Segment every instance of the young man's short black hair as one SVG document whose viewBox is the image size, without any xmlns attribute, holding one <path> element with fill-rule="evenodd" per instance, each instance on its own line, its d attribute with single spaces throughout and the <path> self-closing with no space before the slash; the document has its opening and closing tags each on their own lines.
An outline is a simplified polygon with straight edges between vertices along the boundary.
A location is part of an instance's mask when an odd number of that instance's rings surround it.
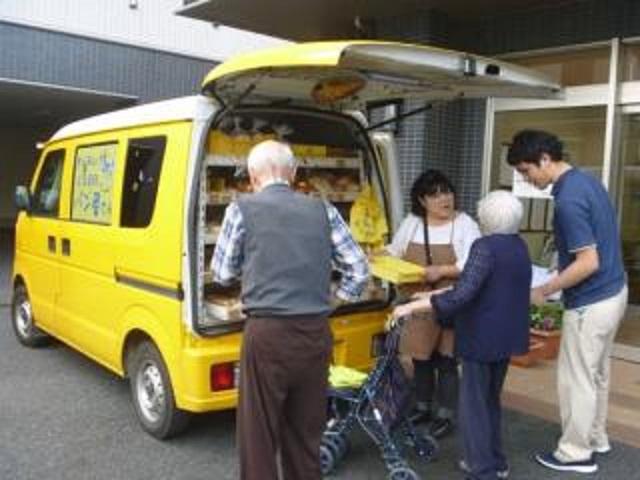
<svg viewBox="0 0 640 480">
<path fill-rule="evenodd" d="M 451 193 L 455 195 L 455 189 L 452 183 L 447 176 L 438 170 L 433 169 L 429 169 L 419 176 L 413 183 L 410 194 L 411 200 L 411 212 L 416 216 L 424 217 L 426 212 L 420 201 L 425 195 L 430 196 L 439 193 Z"/>
<path fill-rule="evenodd" d="M 554 135 L 544 131 L 539 130 L 527 129 L 519 132 L 514 136 L 507 155 L 507 161 L 509 165 L 514 166 L 523 162 L 540 165 L 540 158 L 543 153 L 548 154 L 552 161 L 561 161 L 563 158 L 563 146 L 561 141 Z"/>
</svg>

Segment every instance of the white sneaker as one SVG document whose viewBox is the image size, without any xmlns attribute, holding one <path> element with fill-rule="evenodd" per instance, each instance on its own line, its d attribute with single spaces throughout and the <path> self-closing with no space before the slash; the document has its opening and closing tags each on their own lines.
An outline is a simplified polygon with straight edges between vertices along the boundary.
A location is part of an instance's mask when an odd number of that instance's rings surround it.
<svg viewBox="0 0 640 480">
<path fill-rule="evenodd" d="M 612 451 L 612 447 L 608 444 L 607 445 L 596 447 L 593 448 L 594 453 L 600 454 L 603 455 L 610 453 Z"/>
</svg>

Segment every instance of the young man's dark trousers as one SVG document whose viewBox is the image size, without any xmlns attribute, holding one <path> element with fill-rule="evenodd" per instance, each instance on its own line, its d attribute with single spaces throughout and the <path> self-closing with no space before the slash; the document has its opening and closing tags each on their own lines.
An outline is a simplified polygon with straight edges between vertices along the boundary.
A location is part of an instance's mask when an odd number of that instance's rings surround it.
<svg viewBox="0 0 640 480">
<path fill-rule="evenodd" d="M 240 480 L 274 480 L 278 478 L 278 466 L 277 457 L 279 453 L 284 480 L 320 480 L 319 448 L 326 421 L 328 369 L 332 348 L 332 338 L 327 319 L 323 317 L 297 317 L 293 318 L 248 318 L 244 331 L 240 370 L 240 389 L 237 416 L 237 438 L 240 460 Z"/>
<path fill-rule="evenodd" d="M 501 421 L 502 411 L 500 401 L 500 395 L 507 372 L 509 360 L 485 363 L 467 360 L 463 359 L 459 406 L 459 430 L 462 436 L 464 460 L 471 472 L 466 476 L 470 480 L 496 480 L 498 471 L 507 469 L 508 467 L 502 448 L 501 433 Z"/>
</svg>

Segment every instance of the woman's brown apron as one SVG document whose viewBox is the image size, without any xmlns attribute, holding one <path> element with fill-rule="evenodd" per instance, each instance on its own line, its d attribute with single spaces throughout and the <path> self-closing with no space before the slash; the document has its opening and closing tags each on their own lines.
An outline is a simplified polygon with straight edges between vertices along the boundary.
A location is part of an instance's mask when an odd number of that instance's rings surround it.
<svg viewBox="0 0 640 480">
<path fill-rule="evenodd" d="M 436 349 L 443 354 L 452 355 L 454 347 L 454 331 L 450 329 L 444 329 L 436 322 L 431 313 L 418 313 L 412 315 L 405 324 L 400 338 L 399 353 L 407 370 L 411 371 L 411 359 L 428 360 Z M 430 245 L 429 248 L 431 253 L 432 265 L 454 265 L 457 261 L 452 242 L 453 234 L 453 224 L 452 226 L 450 243 L 444 244 Z M 403 259 L 422 266 L 427 266 L 425 246 L 421 244 L 410 242 L 404 255 Z M 405 285 L 401 287 L 401 294 L 406 295 L 421 291 L 427 291 L 447 287 L 455 282 L 451 279 L 443 279 L 432 285 L 417 284 Z"/>
</svg>

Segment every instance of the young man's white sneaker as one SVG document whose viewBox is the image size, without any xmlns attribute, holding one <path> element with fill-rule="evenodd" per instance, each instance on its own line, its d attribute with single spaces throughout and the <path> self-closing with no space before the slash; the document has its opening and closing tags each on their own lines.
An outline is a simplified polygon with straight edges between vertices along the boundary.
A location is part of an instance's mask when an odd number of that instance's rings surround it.
<svg viewBox="0 0 640 480">
<path fill-rule="evenodd" d="M 593 456 L 589 459 L 583 461 L 563 462 L 556 458 L 553 452 L 548 452 L 535 455 L 535 460 L 544 467 L 558 471 L 567 471 L 581 473 L 594 473 L 598 470 L 598 466 L 593 459 Z"/>
<path fill-rule="evenodd" d="M 611 452 L 612 451 L 612 447 L 609 445 L 603 445 L 605 446 L 594 447 L 594 450 L 593 448 L 594 453 L 602 455 L 605 455 Z"/>
</svg>

